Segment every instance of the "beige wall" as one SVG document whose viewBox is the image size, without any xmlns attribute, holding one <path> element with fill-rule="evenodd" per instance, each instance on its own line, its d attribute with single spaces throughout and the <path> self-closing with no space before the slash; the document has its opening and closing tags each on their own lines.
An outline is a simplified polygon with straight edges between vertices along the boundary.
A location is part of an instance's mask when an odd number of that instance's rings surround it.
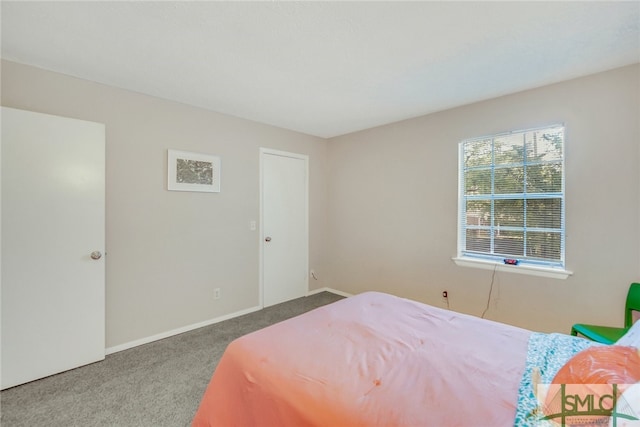
<svg viewBox="0 0 640 427">
<path fill-rule="evenodd" d="M 466 138 L 563 122 L 566 127 L 566 267 L 575 274 L 565 281 L 500 272 L 495 275 L 493 299 L 486 317 L 536 330 L 568 332 L 571 324 L 577 321 L 622 325 L 622 306 L 629 282 L 640 280 L 640 149 L 640 67 L 636 65 L 470 105 L 332 139 L 328 146 L 328 229 L 330 233 L 328 248 L 331 287 L 355 294 L 367 290 L 381 290 L 444 307 L 441 291 L 449 290 L 451 309 L 480 315 L 486 306 L 493 271 L 456 266 L 450 259 L 456 254 L 457 224 L 457 142 Z"/>
<path fill-rule="evenodd" d="M 486 317 L 538 330 L 566 331 L 576 320 L 615 324 L 623 322 L 620 307 L 630 281 L 640 280 L 640 110 L 640 66 L 636 65 L 336 138 L 329 141 L 10 62 L 2 61 L 2 105 L 105 123 L 107 136 L 107 347 L 117 346 L 258 305 L 258 234 L 249 230 L 249 221 L 259 219 L 258 180 L 259 146 L 310 155 L 310 268 L 315 269 L 320 280 L 310 282 L 311 290 L 325 286 L 352 293 L 377 289 L 444 307 L 440 293 L 449 290 L 451 309 L 480 315 L 485 308 L 492 272 L 455 266 L 450 258 L 456 254 L 457 144 L 463 138 L 554 123 L 566 124 L 567 268 L 575 272 L 567 281 L 503 273 L 496 273 L 492 303 Z M 170 148 L 221 155 L 222 161 L 222 190 L 221 194 L 166 192 L 166 150 Z M 222 300 L 212 300 L 214 287 L 222 288 Z"/>
<path fill-rule="evenodd" d="M 22 109 L 106 123 L 107 236 L 106 309 L 107 347 L 114 347 L 259 305 L 259 247 L 258 232 L 249 230 L 249 220 L 259 220 L 259 146 L 305 154 L 310 156 L 310 267 L 316 269 L 320 280 L 309 283 L 313 287 L 326 286 L 323 282 L 325 244 L 326 168 L 326 144 L 325 140 L 152 97 L 142 95 L 10 62 L 2 61 L 2 105 Z M 222 160 L 221 194 L 166 191 L 166 152 L 169 148 L 220 155 Z M 214 300 L 212 290 L 221 287 L 222 299 Z"/>
</svg>

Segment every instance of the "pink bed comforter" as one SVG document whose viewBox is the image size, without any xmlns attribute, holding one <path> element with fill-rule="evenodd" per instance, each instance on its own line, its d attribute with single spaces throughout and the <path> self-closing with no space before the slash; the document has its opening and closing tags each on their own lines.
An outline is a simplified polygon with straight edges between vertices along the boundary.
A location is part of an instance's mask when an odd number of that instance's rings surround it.
<svg viewBox="0 0 640 427">
<path fill-rule="evenodd" d="M 237 339 L 228 346 L 212 378 L 193 421 L 193 426 L 513 426 L 518 395 L 518 388 L 525 364 L 530 331 L 441 309 L 385 294 L 370 292 L 342 300 Z"/>
</svg>

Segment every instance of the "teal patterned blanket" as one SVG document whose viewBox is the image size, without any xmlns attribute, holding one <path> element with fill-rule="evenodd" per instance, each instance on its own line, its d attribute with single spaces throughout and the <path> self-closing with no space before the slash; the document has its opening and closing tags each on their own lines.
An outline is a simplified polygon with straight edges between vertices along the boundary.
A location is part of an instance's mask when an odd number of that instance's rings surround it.
<svg viewBox="0 0 640 427">
<path fill-rule="evenodd" d="M 530 335 L 525 369 L 520 383 L 517 410 L 514 425 L 518 427 L 525 427 L 534 426 L 538 427 L 557 426 L 557 424 L 541 419 L 545 416 L 541 411 L 537 400 L 534 394 L 534 388 L 532 377 L 535 368 L 540 372 L 540 384 L 550 384 L 558 370 L 575 354 L 593 345 L 601 345 L 581 338 L 562 334 L 547 334 L 534 332 Z"/>
</svg>

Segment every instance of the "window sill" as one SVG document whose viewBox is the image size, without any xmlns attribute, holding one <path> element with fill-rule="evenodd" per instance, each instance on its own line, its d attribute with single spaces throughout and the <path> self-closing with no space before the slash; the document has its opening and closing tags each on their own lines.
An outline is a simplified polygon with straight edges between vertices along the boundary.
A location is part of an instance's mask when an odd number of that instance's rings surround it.
<svg viewBox="0 0 640 427">
<path fill-rule="evenodd" d="M 479 260 L 467 258 L 453 257 L 452 259 L 458 266 L 485 269 L 521 274 L 566 280 L 574 272 L 557 268 L 532 266 L 528 265 L 509 265 L 492 261 Z"/>
</svg>

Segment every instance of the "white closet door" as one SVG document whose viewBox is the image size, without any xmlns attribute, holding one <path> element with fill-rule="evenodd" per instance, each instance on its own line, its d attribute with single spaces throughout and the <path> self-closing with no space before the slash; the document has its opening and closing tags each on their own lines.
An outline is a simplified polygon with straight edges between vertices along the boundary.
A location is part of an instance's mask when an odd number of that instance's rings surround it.
<svg viewBox="0 0 640 427">
<path fill-rule="evenodd" d="M 105 126 L 101 124 L 2 107 L 1 169 L 2 232 L 1 265 L 1 385 L 3 389 L 104 359 L 105 343 Z"/>
<path fill-rule="evenodd" d="M 262 175 L 262 251 L 263 305 L 269 306 L 306 295 L 308 291 L 308 249 L 309 245 L 308 230 L 308 156 L 271 150 L 262 149 L 261 155 Z"/>
</svg>

